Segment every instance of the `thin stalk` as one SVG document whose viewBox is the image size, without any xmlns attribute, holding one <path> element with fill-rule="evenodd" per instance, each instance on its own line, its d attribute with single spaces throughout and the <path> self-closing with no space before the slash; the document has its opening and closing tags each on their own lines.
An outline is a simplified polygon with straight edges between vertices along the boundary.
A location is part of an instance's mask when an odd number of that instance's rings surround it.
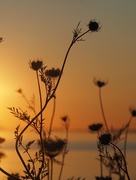
<svg viewBox="0 0 136 180">
<path fill-rule="evenodd" d="M 51 169 L 50 176 L 50 180 L 53 180 L 53 159 L 51 157 Z"/>
<path fill-rule="evenodd" d="M 103 175 L 103 170 L 102 157 L 102 153 L 103 152 L 99 151 L 100 155 L 99 153 L 100 159 L 100 176 L 102 179 Z M 99 132 L 97 133 L 98 135 L 99 138 Z"/>
<path fill-rule="evenodd" d="M 103 171 L 102 158 L 102 153 L 100 151 L 100 176 L 102 179 L 103 175 Z"/>
<path fill-rule="evenodd" d="M 71 49 L 75 42 L 79 40 L 79 39 L 90 31 L 91 30 L 88 30 L 86 31 L 76 38 L 72 40 L 72 41 L 67 51 L 62 65 L 61 72 L 55 87 L 53 91 L 51 97 L 50 95 L 50 100 L 52 98 L 56 91 L 62 76 L 64 69 L 67 59 L 68 56 Z"/>
<path fill-rule="evenodd" d="M 49 139 L 51 134 L 53 122 L 55 114 L 56 106 L 56 98 L 54 96 L 53 101 L 53 108 L 52 115 L 50 123 L 48 135 L 48 139 Z M 53 77 L 53 85 L 55 85 L 55 79 Z"/>
<path fill-rule="evenodd" d="M 40 118 L 40 135 L 39 133 L 40 137 L 41 145 L 42 157 L 42 161 L 40 169 L 39 167 L 39 171 L 37 177 L 38 178 L 39 178 L 43 167 L 44 165 L 44 154 L 43 139 L 43 133 L 42 135 L 43 127 L 43 121 L 42 123 L 43 119 L 43 114 L 41 111 Z M 36 74 L 38 86 L 39 95 L 40 105 L 40 112 L 42 109 L 42 96 L 40 84 L 39 79 L 38 71 L 36 71 Z"/>
<path fill-rule="evenodd" d="M 47 162 L 48 161 L 47 165 L 48 169 L 48 172 L 47 179 L 50 180 L 50 160 L 48 158 Z"/>
<path fill-rule="evenodd" d="M 128 136 L 129 128 L 132 118 L 132 116 L 131 116 L 127 124 L 127 128 L 125 133 L 124 146 L 124 156 L 126 160 L 126 156 L 127 146 L 127 142 Z M 125 180 L 125 173 L 124 175 L 124 180 Z"/>
<path fill-rule="evenodd" d="M 124 156 L 124 155 L 120 149 L 121 148 L 117 148 L 119 147 L 115 145 L 116 144 L 110 143 L 110 145 L 116 148 L 120 153 L 123 159 L 124 164 L 125 168 L 126 169 L 122 168 L 121 164 L 120 167 L 124 172 L 126 175 L 128 179 L 129 180 L 130 180 L 129 173 L 128 172 L 126 160 Z"/>
<path fill-rule="evenodd" d="M 49 139 L 51 134 L 53 122 L 55 113 L 56 105 L 56 99 L 54 97 L 53 102 L 53 110 L 51 119 L 50 124 L 48 135 L 48 139 Z"/>
<path fill-rule="evenodd" d="M 126 156 L 127 144 L 128 134 L 129 128 L 132 118 L 132 116 L 131 116 L 128 122 L 126 131 L 125 135 L 124 144 L 124 156 L 126 160 Z"/>
<path fill-rule="evenodd" d="M 109 132 L 109 129 L 107 124 L 106 117 L 104 111 L 102 100 L 101 89 L 100 87 L 99 89 L 99 97 L 101 110 L 104 122 L 105 126 L 107 131 Z"/>
<path fill-rule="evenodd" d="M 62 156 L 62 160 L 61 167 L 58 180 L 61 180 L 63 170 L 64 166 L 65 157 L 67 152 L 67 143 L 64 149 L 63 155 Z M 68 128 L 67 124 L 65 124 L 66 128 L 66 140 L 68 144 Z M 65 123 L 66 123 L 66 122 L 65 121 Z"/>
</svg>

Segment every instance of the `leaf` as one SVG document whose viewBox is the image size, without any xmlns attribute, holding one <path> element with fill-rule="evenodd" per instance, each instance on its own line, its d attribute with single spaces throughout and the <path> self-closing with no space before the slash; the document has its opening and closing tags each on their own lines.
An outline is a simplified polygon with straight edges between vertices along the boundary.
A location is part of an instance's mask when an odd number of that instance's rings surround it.
<svg viewBox="0 0 136 180">
<path fill-rule="evenodd" d="M 26 148 L 29 149 L 30 149 L 30 147 L 35 141 L 34 139 L 33 141 L 29 141 L 26 145 Z"/>
</svg>

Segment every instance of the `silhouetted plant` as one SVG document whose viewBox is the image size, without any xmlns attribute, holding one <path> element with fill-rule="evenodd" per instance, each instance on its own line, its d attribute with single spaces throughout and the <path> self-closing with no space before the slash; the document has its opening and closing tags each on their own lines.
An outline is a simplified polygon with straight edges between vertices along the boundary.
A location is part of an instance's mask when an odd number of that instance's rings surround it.
<svg viewBox="0 0 136 180">
<path fill-rule="evenodd" d="M 136 112 L 135 108 L 130 108 L 130 110 L 131 116 L 129 120 L 125 125 L 120 128 L 115 130 L 114 128 L 109 129 L 105 115 L 104 109 L 102 101 L 101 88 L 107 84 L 108 82 L 95 79 L 94 78 L 94 83 L 99 89 L 99 95 L 100 105 L 104 122 L 105 126 L 105 132 L 100 135 L 100 133 L 98 133 L 98 150 L 100 153 L 100 161 L 101 167 L 100 165 L 101 173 L 101 177 L 97 176 L 96 179 L 103 179 L 107 178 L 112 179 L 112 174 L 114 174 L 118 175 L 119 179 L 120 180 L 125 180 L 125 175 L 128 179 L 129 180 L 130 179 L 127 167 L 126 156 L 127 144 L 127 140 L 129 127 L 133 117 L 136 117 Z M 101 123 L 99 123 L 95 124 L 89 125 L 89 129 L 90 131 L 99 132 L 99 131 L 101 128 Z M 124 150 L 123 148 L 124 154 L 122 151 L 117 145 L 118 142 L 122 139 L 122 135 L 125 131 L 124 146 Z M 103 177 L 102 166 L 103 163 L 109 172 L 109 176 Z M 111 152 L 111 148 L 108 148 L 109 146 L 112 147 L 113 152 Z M 124 173 L 124 174 L 122 173 L 123 171 Z"/>
<path fill-rule="evenodd" d="M 62 174 L 62 173 L 64 166 L 65 157 L 68 152 L 68 149 L 67 149 L 69 137 L 68 138 L 69 130 L 69 122 L 70 124 L 69 120 L 70 121 L 68 116 L 66 115 L 67 116 L 63 116 L 61 119 L 63 123 L 64 129 L 65 127 L 66 138 L 66 142 L 67 142 L 62 153 L 62 159 L 60 171 L 59 175 L 58 180 L 61 180 Z"/>
<path fill-rule="evenodd" d="M 101 130 L 102 130 L 103 124 L 99 123 L 96 124 L 92 124 L 88 126 L 88 127 L 91 133 L 92 132 L 97 132 L 98 137 Z M 103 159 L 102 161 L 101 151 L 99 157 L 101 158 L 99 159 L 100 163 L 100 176 L 102 179 L 103 175 Z M 95 177 L 98 178 L 100 177 Z"/>
<path fill-rule="evenodd" d="M 56 98 L 56 92 L 60 82 L 64 69 L 67 59 L 71 49 L 75 43 L 79 41 L 83 41 L 82 37 L 86 34 L 90 32 L 98 32 L 101 28 L 99 23 L 93 20 L 89 22 L 88 27 L 86 31 L 82 33 L 82 28 L 79 28 L 80 24 L 80 21 L 77 26 L 74 30 L 72 40 L 66 52 L 62 65 L 61 69 L 56 69 L 52 68 L 51 70 L 46 70 L 47 66 L 44 65 L 43 61 L 39 59 L 30 61 L 29 64 L 30 67 L 35 73 L 37 81 L 39 102 L 39 111 L 37 114 L 36 112 L 34 104 L 29 102 L 23 93 L 22 89 L 18 89 L 17 93 L 20 93 L 27 103 L 29 107 L 34 113 L 34 117 L 31 117 L 26 110 L 22 110 L 22 108 L 8 107 L 11 113 L 17 118 L 25 122 L 26 124 L 22 130 L 19 124 L 15 130 L 15 149 L 18 156 L 24 168 L 24 175 L 19 177 L 17 174 L 11 174 L 7 172 L 2 168 L 0 166 L 0 171 L 6 175 L 11 179 L 23 179 L 42 180 L 47 176 L 48 180 L 53 180 L 53 162 L 58 155 L 62 153 L 62 164 L 59 177 L 59 180 L 61 179 L 65 156 L 67 152 L 68 135 L 69 121 L 67 116 L 62 118 L 65 127 L 66 133 L 66 140 L 60 139 L 61 138 L 53 139 L 51 136 L 53 118 L 51 119 L 51 123 L 50 125 L 48 137 L 47 138 L 46 133 L 44 130 L 44 122 L 43 113 L 46 108 L 51 100 Z M 31 126 L 36 132 L 38 137 L 38 141 L 40 145 L 40 149 L 37 149 L 34 156 L 31 153 L 31 149 L 35 143 L 35 139 L 30 141 L 25 144 L 23 140 L 25 133 Z M 26 161 L 23 155 L 26 154 L 28 158 Z M 44 83 L 44 89 L 41 88 L 41 83 Z M 49 162 L 51 163 L 51 171 L 49 166 Z M 56 77 L 57 79 L 55 83 L 53 82 Z M 54 109 L 53 116 L 54 118 L 55 107 Z M 49 161 L 45 158 L 49 157 Z M 22 152 L 23 149 L 23 153 Z"/>
<path fill-rule="evenodd" d="M 98 146 L 98 150 L 102 153 L 102 157 L 105 158 L 106 158 L 110 161 L 115 165 L 119 167 L 119 169 L 121 169 L 126 175 L 128 179 L 129 180 L 130 180 L 129 174 L 128 172 L 127 163 L 125 157 L 123 153 L 118 146 L 113 143 L 112 141 L 112 137 L 110 133 L 105 133 L 101 135 L 97 138 L 99 139 Z M 108 145 L 109 146 L 113 148 L 113 153 L 112 155 L 108 149 Z"/>
<path fill-rule="evenodd" d="M 59 68 L 56 69 L 54 68 L 50 69 L 45 71 L 45 75 L 49 78 L 51 78 L 52 82 L 52 88 L 56 87 L 55 86 L 55 80 L 60 76 L 61 72 Z M 49 129 L 48 133 L 48 137 L 49 139 L 51 134 L 53 122 L 55 113 L 56 105 L 56 95 L 54 94 L 53 102 L 53 106 L 52 117 L 51 117 Z"/>
<path fill-rule="evenodd" d="M 99 97 L 101 110 L 103 118 L 104 123 L 107 131 L 109 132 L 109 129 L 106 118 L 103 105 L 102 101 L 101 88 L 105 86 L 108 82 L 107 81 L 103 81 L 95 79 L 94 78 L 94 83 L 97 87 L 98 85 L 99 91 Z"/>
<path fill-rule="evenodd" d="M 136 109 L 132 107 L 128 110 L 130 110 L 131 116 L 126 125 L 126 130 L 124 144 L 124 155 L 126 159 L 126 157 L 127 143 L 127 139 L 128 135 L 129 127 L 133 118 L 136 117 Z"/>
</svg>

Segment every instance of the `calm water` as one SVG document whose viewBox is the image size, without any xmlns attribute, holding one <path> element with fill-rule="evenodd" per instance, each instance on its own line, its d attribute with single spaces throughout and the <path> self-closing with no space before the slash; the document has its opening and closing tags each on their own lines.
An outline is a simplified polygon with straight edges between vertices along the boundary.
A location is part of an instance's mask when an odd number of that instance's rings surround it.
<svg viewBox="0 0 136 180">
<path fill-rule="evenodd" d="M 97 177 L 99 174 L 99 162 L 97 159 L 98 155 L 96 141 L 96 137 L 98 137 L 94 134 L 90 134 L 89 132 L 70 132 L 69 139 L 69 151 L 66 157 L 66 159 L 63 173 L 62 180 L 66 180 L 69 178 L 74 176 L 75 178 L 79 177 L 86 178 L 86 180 L 94 180 L 96 175 Z M 14 135 L 9 133 L 5 143 L 1 144 L 1 148 L 0 150 L 6 154 L 6 157 L 2 159 L 1 163 L 0 161 L 0 166 L 9 172 L 18 172 L 22 175 L 22 170 L 23 168 L 14 150 Z M 132 133 L 130 135 L 129 133 L 128 144 L 127 159 L 129 172 L 131 179 L 132 180 L 136 180 L 136 134 Z M 57 180 L 58 174 L 60 167 L 57 165 L 55 165 L 54 172 L 54 180 Z M 6 179 L 1 172 L 0 175 L 0 180 L 6 180 Z M 59 134 L 63 139 L 63 134 L 59 133 Z M 117 180 L 117 177 L 115 175 L 114 180 Z M 28 137 L 32 137 L 30 132 Z M 123 147 L 121 143 L 119 148 Z"/>
</svg>

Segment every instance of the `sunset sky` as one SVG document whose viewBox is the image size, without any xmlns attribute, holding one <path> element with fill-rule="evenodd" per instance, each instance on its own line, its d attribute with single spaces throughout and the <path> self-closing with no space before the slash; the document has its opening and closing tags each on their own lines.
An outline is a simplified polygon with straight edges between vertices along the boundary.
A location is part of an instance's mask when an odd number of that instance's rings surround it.
<svg viewBox="0 0 136 180">
<path fill-rule="evenodd" d="M 72 39 L 72 32 L 79 22 L 83 32 L 87 30 L 87 26 L 90 20 L 95 20 L 99 22 L 102 27 L 100 31 L 95 33 L 89 33 L 84 36 L 84 41 L 76 43 L 69 55 L 60 85 L 57 91 L 57 106 L 54 124 L 54 127 L 61 127 L 60 117 L 64 115 L 68 115 L 70 119 L 70 127 L 79 129 L 86 128 L 92 123 L 103 122 L 98 97 L 98 87 L 94 85 L 93 81 L 94 77 L 103 80 L 108 80 L 108 84 L 102 90 L 104 107 L 109 126 L 120 127 L 127 122 L 130 116 L 129 107 L 132 106 L 136 107 L 136 18 L 136 0 L 116 0 L 112 1 L 104 0 L 21 0 L 0 0 L 0 37 L 3 37 L 3 41 L 0 45 L 0 129 L 14 129 L 21 122 L 12 116 L 7 108 L 12 106 L 19 107 L 27 111 L 27 105 L 20 95 L 16 92 L 20 87 L 29 100 L 34 93 L 37 97 L 37 87 L 35 73 L 29 67 L 29 61 L 32 60 L 42 59 L 44 63 L 49 69 L 53 67 L 60 68 L 62 64 L 66 51 Z M 51 103 L 49 112 L 45 116 L 48 125 L 51 115 L 52 105 Z M 131 125 L 134 129 L 136 126 L 136 121 L 133 121 Z"/>
</svg>

